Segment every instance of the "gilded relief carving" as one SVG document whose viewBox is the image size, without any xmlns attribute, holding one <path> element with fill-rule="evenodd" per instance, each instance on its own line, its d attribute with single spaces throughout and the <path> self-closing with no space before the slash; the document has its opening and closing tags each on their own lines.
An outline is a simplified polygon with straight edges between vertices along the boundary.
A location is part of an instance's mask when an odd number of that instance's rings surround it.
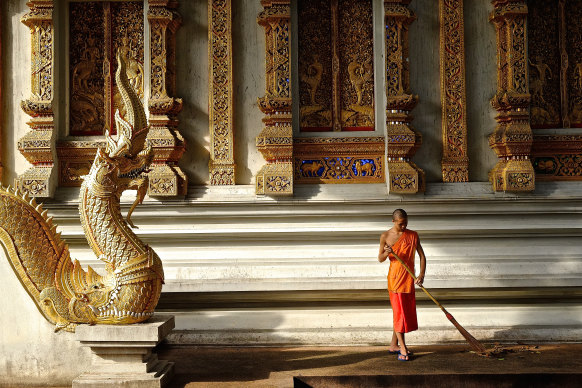
<svg viewBox="0 0 582 388">
<path fill-rule="evenodd" d="M 267 162 L 258 172 L 256 178 L 256 193 L 260 195 L 293 195 L 293 138 L 291 121 L 290 37 L 290 0 L 261 0 L 264 9 L 257 17 L 257 23 L 265 28 L 266 45 L 265 49 L 266 65 L 266 93 L 264 97 L 258 99 L 258 106 L 265 115 L 263 119 L 265 126 L 256 139 L 256 146 Z"/>
<path fill-rule="evenodd" d="M 144 12 L 143 2 L 113 2 L 110 4 L 111 22 L 111 48 L 114 53 L 118 52 L 122 55 L 127 67 L 127 74 L 130 84 L 138 94 L 142 101 L 144 101 L 144 33 L 144 24 L 143 20 Z M 113 96 L 112 111 L 119 109 L 122 114 L 125 114 L 120 93 L 115 82 L 112 82 Z M 112 63 L 111 74 L 115 74 L 116 68 L 116 62 L 109 60 Z M 112 77 L 111 81 L 115 81 Z"/>
<path fill-rule="evenodd" d="M 295 181 L 302 183 L 379 183 L 384 182 L 384 137 L 343 137 L 341 138 L 296 138 L 293 145 L 295 173 Z"/>
<path fill-rule="evenodd" d="M 499 158 L 498 163 L 490 173 L 490 180 L 495 191 L 533 191 L 535 187 L 535 179 L 533 167 L 530 158 L 533 138 L 530 126 L 529 111 L 531 97 L 529 93 L 529 67 L 526 56 L 527 46 L 527 19 L 528 9 L 524 0 L 493 0 L 494 9 L 490 16 L 490 21 L 495 24 L 497 36 L 498 80 L 497 91 L 491 102 L 493 107 L 498 111 L 497 119 L 498 124 L 494 131 L 489 137 L 489 145 L 496 153 Z"/>
<path fill-rule="evenodd" d="M 128 2 L 95 2 L 69 3 L 70 38 L 70 64 L 72 71 L 70 75 L 70 134 L 78 136 L 87 135 L 99 135 L 107 131 L 114 133 L 113 112 L 119 108 L 121 114 L 125 114 L 121 98 L 113 78 L 117 66 L 111 58 L 111 52 L 120 52 L 127 64 L 129 80 L 143 101 L 143 81 L 144 77 L 143 62 L 143 3 L 134 1 Z"/>
<path fill-rule="evenodd" d="M 182 20 L 176 10 L 179 2 L 172 0 L 148 0 L 149 8 L 147 16 L 150 28 L 150 51 L 149 55 L 150 71 L 149 121 L 152 128 L 148 137 L 154 150 L 153 168 L 149 174 L 149 195 L 158 196 L 166 196 L 185 195 L 187 191 L 187 177 L 178 166 L 178 162 L 185 151 L 185 141 L 178 129 L 177 114 L 182 110 L 182 99 L 175 97 L 176 74 L 175 69 L 175 34 L 181 24 Z"/>
<path fill-rule="evenodd" d="M 440 63 L 443 149 L 442 168 L 443 182 L 465 182 L 469 181 L 468 170 L 467 142 L 466 103 L 465 78 L 463 6 L 463 0 L 441 0 L 439 5 L 440 21 Z"/>
<path fill-rule="evenodd" d="M 555 180 L 578 181 L 582 180 L 582 156 L 580 152 L 582 148 L 582 136 L 578 135 L 534 135 L 534 141 L 532 149 L 532 160 L 536 175 L 536 179 L 543 181 L 546 180 L 557 181 Z"/>
<path fill-rule="evenodd" d="M 31 130 L 24 135 L 18 142 L 18 148 L 23 155 L 33 166 L 17 178 L 16 184 L 19 189 L 37 197 L 48 197 L 52 196 L 56 187 L 56 176 L 54 165 L 55 136 L 53 136 L 54 122 L 52 107 L 54 93 L 53 86 L 53 58 L 54 44 L 53 13 L 53 2 L 49 0 L 32 0 L 27 3 L 31 11 L 22 17 L 21 21 L 31 30 L 31 96 L 20 103 L 24 112 L 32 117 L 28 123 Z"/>
<path fill-rule="evenodd" d="M 560 66 L 559 12 L 556 1 L 528 0 L 528 54 L 529 76 L 529 88 L 531 95 L 531 128 L 555 128 L 563 126 L 561 114 Z"/>
<path fill-rule="evenodd" d="M 341 97 L 341 126 L 343 130 L 374 130 L 374 77 L 373 60 L 374 56 L 373 41 L 373 30 L 372 1 L 339 0 L 338 9 L 338 42 L 340 69 L 339 81 Z"/>
<path fill-rule="evenodd" d="M 409 112 L 416 106 L 419 97 L 410 93 L 408 57 L 408 27 L 416 18 L 412 11 L 407 7 L 411 0 L 384 1 L 385 14 L 386 74 L 386 85 L 387 105 L 386 109 L 387 123 L 387 136 L 386 140 L 388 177 L 387 181 L 389 193 L 413 194 L 424 191 L 425 180 L 423 171 L 410 160 L 422 142 L 422 136 L 411 126 L 412 117 Z"/>
<path fill-rule="evenodd" d="M 372 1 L 326 0 L 298 1 L 299 75 L 300 128 L 304 132 L 355 130 L 374 130 L 374 91 Z"/>
<path fill-rule="evenodd" d="M 186 177 L 177 164 L 185 149 L 184 139 L 177 129 L 178 122 L 176 116 L 182 105 L 181 99 L 173 97 L 175 86 L 175 33 L 182 20 L 174 9 L 179 5 L 176 1 L 162 0 L 150 0 L 148 14 L 150 29 L 150 53 L 144 53 L 144 1 L 117 1 L 70 2 L 70 55 L 71 71 L 69 82 L 71 86 L 70 105 L 71 124 L 70 133 L 74 135 L 104 134 L 104 130 L 114 134 L 113 113 L 118 108 L 122 115 L 126 114 L 121 95 L 113 77 L 117 68 L 116 62 L 110 56 L 117 51 L 125 62 L 129 84 L 144 101 L 146 82 L 150 82 L 149 110 L 151 127 L 148 139 L 153 148 L 154 161 L 149 174 L 149 194 L 163 196 L 184 195 L 187 188 Z M 96 143 L 89 141 L 60 141 L 57 148 L 57 153 L 61 159 L 59 170 L 60 184 L 67 186 L 78 186 L 81 182 L 79 176 L 93 159 L 97 148 Z M 150 74 L 145 73 L 145 58 L 151 61 Z"/>
<path fill-rule="evenodd" d="M 565 30 L 564 45 L 567 52 L 569 65 L 565 71 L 565 76 L 567 88 L 568 101 L 565 105 L 565 115 L 569 119 L 571 127 L 582 127 L 582 7 L 580 1 L 566 1 L 564 5 L 564 13 L 565 17 L 563 30 Z"/>
<path fill-rule="evenodd" d="M 103 72 L 104 66 L 104 50 L 102 45 L 105 39 L 105 23 L 102 3 L 91 2 L 93 3 L 69 3 L 70 33 L 69 37 L 70 59 L 70 135 L 100 135 L 104 133 L 105 124 L 105 80 Z"/>
<path fill-rule="evenodd" d="M 209 25 L 209 113 L 210 144 L 211 148 L 209 165 L 210 185 L 235 185 L 235 179 L 233 115 L 232 45 L 232 15 L 231 0 L 210 0 L 208 5 L 209 11 L 208 19 Z"/>
</svg>

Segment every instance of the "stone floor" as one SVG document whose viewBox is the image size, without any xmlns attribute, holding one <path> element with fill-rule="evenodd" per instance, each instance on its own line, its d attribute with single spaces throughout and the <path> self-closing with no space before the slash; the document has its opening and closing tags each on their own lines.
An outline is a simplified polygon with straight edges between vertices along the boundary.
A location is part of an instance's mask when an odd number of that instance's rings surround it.
<svg viewBox="0 0 582 388">
<path fill-rule="evenodd" d="M 419 380 L 414 380 L 414 376 L 422 375 L 422 386 L 451 386 L 449 374 L 457 378 L 458 383 L 452 386 L 480 386 L 513 387 L 544 386 L 577 387 L 582 386 L 582 344 L 549 344 L 537 345 L 514 344 L 503 346 L 507 351 L 503 354 L 488 358 L 472 353 L 467 345 L 411 346 L 414 356 L 410 362 L 398 362 L 394 354 L 389 354 L 386 347 L 201 347 L 161 345 L 158 350 L 160 358 L 175 362 L 175 375 L 171 386 L 180 388 L 215 387 L 293 387 L 293 376 L 357 376 L 351 380 L 344 378 L 344 383 L 327 381 L 311 377 L 311 385 L 302 385 L 317 387 L 360 387 L 385 386 L 386 378 L 383 383 L 360 380 L 365 376 L 390 376 L 399 378 L 393 387 L 419 386 Z M 481 375 L 496 375 L 493 380 L 478 382 Z M 473 375 L 472 385 L 462 381 Z M 524 378 L 529 374 L 542 374 L 541 378 L 534 377 Z M 560 383 L 551 383 L 561 377 Z M 509 382 L 512 378 L 521 382 Z M 487 344 L 488 349 L 494 345 Z"/>
</svg>

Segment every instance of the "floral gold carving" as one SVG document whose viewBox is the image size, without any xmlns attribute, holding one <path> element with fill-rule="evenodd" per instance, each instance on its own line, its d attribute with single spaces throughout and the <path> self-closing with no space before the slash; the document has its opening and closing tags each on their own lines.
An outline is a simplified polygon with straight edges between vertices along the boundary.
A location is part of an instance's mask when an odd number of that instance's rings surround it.
<svg viewBox="0 0 582 388">
<path fill-rule="evenodd" d="M 387 123 L 387 136 L 386 143 L 387 149 L 388 189 L 390 193 L 407 194 L 412 194 L 425 191 L 425 172 L 409 160 L 419 148 L 423 138 L 411 125 L 412 117 L 409 112 L 417 105 L 418 96 L 411 94 L 408 59 L 408 27 L 417 18 L 408 7 L 410 0 L 392 0 L 384 2 L 385 13 L 386 75 L 386 84 L 387 105 L 386 109 Z"/>
<path fill-rule="evenodd" d="M 209 122 L 210 132 L 210 154 L 209 169 L 211 185 L 235 185 L 235 179 L 233 113 L 232 44 L 232 11 L 231 0 L 212 0 L 208 2 L 209 42 Z"/>
<path fill-rule="evenodd" d="M 151 247 L 143 243 L 131 229 L 130 214 L 145 196 L 148 178 L 144 173 L 152 159 L 152 149 L 146 142 L 148 125 L 142 103 L 130 84 L 120 55 L 117 82 L 125 107 L 126 117 L 116 112 L 117 140 L 107 134 L 105 148 L 99 148 L 94 161 L 84 179 L 80 192 L 79 211 L 83 228 L 90 247 L 105 264 L 105 275 L 97 274 L 90 266 L 86 272 L 77 261 L 71 260 L 68 246 L 56 231 L 56 225 L 28 194 L 19 190 L 0 189 L 0 241 L 4 246 L 12 268 L 44 317 L 55 326 L 55 330 L 74 331 L 77 324 L 128 324 L 141 322 L 150 318 L 159 299 L 164 278 L 161 260 Z M 137 197 L 125 221 L 120 212 L 120 195 L 127 189 L 137 189 Z M 26 181 L 22 184 L 31 192 L 47 190 L 40 183 Z"/>
<path fill-rule="evenodd" d="M 536 174 L 536 179 L 543 181 L 554 181 L 559 180 L 574 181 L 578 181 L 582 180 L 582 156 L 580 152 L 582 149 L 582 135 L 558 135 L 534 135 L 534 140 L 532 148 L 532 161 Z"/>
<path fill-rule="evenodd" d="M 264 9 L 257 17 L 257 23 L 265 28 L 266 46 L 266 92 L 264 97 L 258 99 L 258 106 L 265 115 L 263 119 L 264 127 L 256 140 L 256 146 L 267 162 L 258 172 L 256 178 L 256 195 L 288 196 L 293 195 L 293 136 L 291 124 L 291 96 L 290 73 L 290 0 L 261 0 Z"/>
<path fill-rule="evenodd" d="M 528 10 L 524 0 L 493 0 L 494 9 L 488 18 L 495 25 L 497 40 L 497 91 L 491 102 L 493 107 L 499 112 L 496 118 L 498 123 L 494 131 L 489 137 L 489 144 L 498 156 L 499 161 L 490 173 L 490 180 L 495 191 L 529 192 L 535 190 L 535 175 L 530 158 L 533 138 L 529 118 L 530 96 L 528 82 L 527 33 L 527 18 Z"/>
<path fill-rule="evenodd" d="M 54 40 L 53 15 L 53 0 L 31 0 L 27 4 L 31 10 L 23 16 L 21 21 L 31 30 L 31 96 L 20 103 L 24 112 L 31 116 L 29 123 L 30 129 L 18 142 L 18 149 L 33 166 L 17 178 L 15 184 L 18 189 L 25 191 L 36 197 L 51 197 L 56 189 L 55 154 L 54 117 L 52 107 L 54 92 L 53 66 Z"/>
<path fill-rule="evenodd" d="M 440 0 L 439 7 L 440 31 L 440 64 L 443 148 L 442 167 L 443 182 L 467 182 L 469 178 L 468 169 L 467 140 L 466 105 L 464 43 L 463 0 Z"/>
<path fill-rule="evenodd" d="M 176 50 L 175 46 L 175 34 L 182 21 L 180 16 L 177 12 L 178 2 L 173 0 L 148 0 L 149 8 L 147 17 L 150 25 L 150 74 L 149 121 L 152 129 L 148 138 L 154 150 L 154 161 L 149 174 L 150 178 L 149 195 L 156 196 L 168 196 L 185 195 L 187 191 L 187 177 L 178 166 L 178 162 L 185 151 L 185 141 L 178 129 L 177 114 L 182 110 L 182 99 L 174 96 L 176 80 L 175 61 Z"/>
</svg>

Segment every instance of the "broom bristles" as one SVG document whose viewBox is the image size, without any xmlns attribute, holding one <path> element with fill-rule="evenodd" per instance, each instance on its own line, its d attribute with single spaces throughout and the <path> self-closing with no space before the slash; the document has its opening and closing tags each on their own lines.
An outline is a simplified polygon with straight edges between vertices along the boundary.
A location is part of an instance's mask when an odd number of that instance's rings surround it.
<svg viewBox="0 0 582 388">
<path fill-rule="evenodd" d="M 477 340 L 466 330 L 451 316 L 447 316 L 449 319 L 461 334 L 467 341 L 470 344 L 471 348 L 477 352 L 482 353 L 486 352 L 486 348 Z"/>
</svg>

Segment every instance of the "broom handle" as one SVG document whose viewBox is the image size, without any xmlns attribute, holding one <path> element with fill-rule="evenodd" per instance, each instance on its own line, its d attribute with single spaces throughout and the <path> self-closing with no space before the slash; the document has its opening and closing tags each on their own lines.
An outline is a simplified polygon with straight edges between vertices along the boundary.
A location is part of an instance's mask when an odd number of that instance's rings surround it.
<svg viewBox="0 0 582 388">
<path fill-rule="evenodd" d="M 429 297 L 437 306 L 441 308 L 442 311 L 448 314 L 448 313 L 442 305 L 431 295 L 429 291 L 425 289 L 422 285 L 418 285 Z M 417 278 L 415 275 L 396 253 L 392 252 L 392 254 L 402 265 L 413 278 L 416 282 Z"/>
</svg>

